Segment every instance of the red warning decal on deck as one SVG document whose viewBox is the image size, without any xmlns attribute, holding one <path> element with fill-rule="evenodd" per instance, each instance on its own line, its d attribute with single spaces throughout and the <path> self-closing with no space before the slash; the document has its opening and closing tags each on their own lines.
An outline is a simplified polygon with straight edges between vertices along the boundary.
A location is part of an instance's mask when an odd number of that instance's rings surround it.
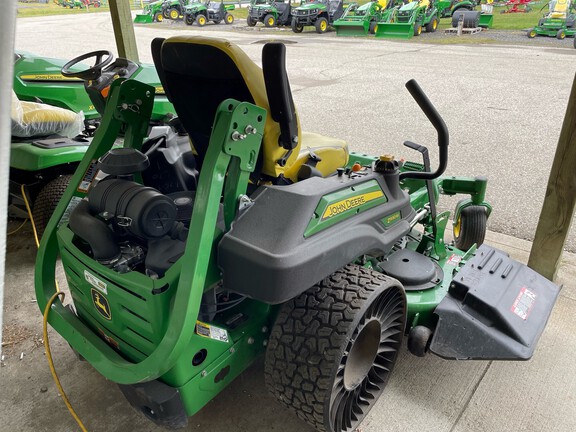
<svg viewBox="0 0 576 432">
<path fill-rule="evenodd" d="M 518 316 L 524 320 L 526 320 L 528 317 L 535 304 L 536 294 L 524 287 L 522 287 L 517 297 L 512 306 L 511 311 Z"/>
<path fill-rule="evenodd" d="M 456 266 L 461 262 L 462 258 L 461 256 L 454 254 L 453 253 L 447 261 L 447 264 L 450 265 Z"/>
</svg>

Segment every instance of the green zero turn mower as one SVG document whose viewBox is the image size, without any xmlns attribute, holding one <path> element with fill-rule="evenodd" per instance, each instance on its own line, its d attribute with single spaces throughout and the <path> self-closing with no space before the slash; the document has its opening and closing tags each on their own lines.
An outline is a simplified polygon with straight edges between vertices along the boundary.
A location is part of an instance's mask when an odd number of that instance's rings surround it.
<svg viewBox="0 0 576 432">
<path fill-rule="evenodd" d="M 234 23 L 234 16 L 228 10 L 234 10 L 234 5 L 224 5 L 223 1 L 218 2 L 209 0 L 204 3 L 190 2 L 188 5 L 184 7 L 184 20 L 187 25 L 191 25 L 196 23 L 202 28 L 208 21 L 212 21 L 215 24 L 220 24 L 223 20 L 225 24 L 229 25 Z"/>
<path fill-rule="evenodd" d="M 428 32 L 436 32 L 439 22 L 438 11 L 433 3 L 429 0 L 416 0 L 402 5 L 399 9 L 394 9 L 392 14 L 387 21 L 378 23 L 377 29 L 375 34 L 377 38 L 392 38 L 409 39 L 415 36 L 419 36 L 424 29 Z"/>
<path fill-rule="evenodd" d="M 135 78 L 154 87 L 157 95 L 151 116 L 152 136 L 169 136 L 166 142 L 171 145 L 177 136 L 167 124 L 174 109 L 166 98 L 154 66 L 135 63 L 122 58 L 116 58 L 108 51 L 96 51 L 76 58 L 70 61 L 41 57 L 25 52 L 16 53 L 14 57 L 14 73 L 13 90 L 18 99 L 24 102 L 40 102 L 48 108 L 53 107 L 64 108 L 74 113 L 84 113 L 83 134 L 70 138 L 60 135 L 57 130 L 47 130 L 44 109 L 37 110 L 31 121 L 25 121 L 28 133 L 12 138 L 10 161 L 10 213 L 15 216 L 28 217 L 25 201 L 22 192 L 24 186 L 36 225 L 41 234 L 75 170 L 83 157 L 104 113 L 106 99 L 111 83 L 117 78 Z M 89 68 L 86 63 L 93 58 L 95 64 Z"/>
<path fill-rule="evenodd" d="M 534 38 L 538 35 L 554 36 L 561 40 L 568 36 L 576 36 L 576 12 L 572 3 L 571 0 L 553 0 L 548 3 L 549 8 L 549 12 L 540 19 L 537 26 L 528 30 L 526 35 L 530 38 Z"/>
<path fill-rule="evenodd" d="M 258 22 L 262 22 L 267 27 L 286 26 L 290 26 L 292 21 L 292 0 L 283 1 L 269 0 L 262 2 L 252 2 L 248 7 L 247 26 L 254 27 Z"/>
<path fill-rule="evenodd" d="M 388 22 L 393 13 L 396 8 L 394 0 L 380 0 L 370 2 L 360 5 L 357 3 L 351 3 L 346 9 L 341 17 L 335 21 L 333 25 L 338 36 L 365 36 L 368 34 L 375 34 L 379 22 Z"/>
<path fill-rule="evenodd" d="M 419 356 L 429 351 L 448 359 L 485 359 L 524 360 L 531 357 L 559 293 L 560 288 L 500 251 L 482 244 L 490 207 L 485 201 L 486 178 L 442 177 L 448 161 L 448 131 L 442 119 L 415 81 L 406 83 L 409 91 L 438 132 L 440 166 L 432 172 L 427 147 L 411 142 L 405 143 L 423 162 L 400 162 L 390 155 L 374 157 L 349 152 L 345 142 L 301 131 L 285 68 L 285 45 L 271 42 L 263 47 L 261 70 L 242 50 L 226 40 L 182 36 L 152 41 L 153 58 L 163 85 L 193 143 L 196 172 L 169 171 L 180 190 L 164 192 L 150 160 L 156 149 L 144 139 L 154 98 L 154 88 L 131 79 L 114 81 L 102 123 L 49 223 L 38 254 L 34 280 L 39 307 L 43 311 L 55 297 L 55 264 L 60 255 L 73 302 L 66 306 L 56 299 L 47 319 L 74 349 L 108 380 L 116 382 L 130 403 L 157 424 L 180 428 L 260 355 L 265 355 L 265 378 L 268 389 L 288 408 L 321 432 L 354 431 L 384 390 L 406 334 L 410 351 Z M 456 246 L 443 242 L 450 212 L 438 212 L 436 204 L 440 194 L 468 196 L 456 208 Z M 113 148 L 119 130 L 127 130 L 123 148 Z"/>
<path fill-rule="evenodd" d="M 303 0 L 300 6 L 292 9 L 292 19 L 291 26 L 293 33 L 302 33 L 304 26 L 314 26 L 317 33 L 325 33 L 328 29 L 337 19 L 341 17 L 344 11 L 343 4 L 343 0 Z"/>
</svg>

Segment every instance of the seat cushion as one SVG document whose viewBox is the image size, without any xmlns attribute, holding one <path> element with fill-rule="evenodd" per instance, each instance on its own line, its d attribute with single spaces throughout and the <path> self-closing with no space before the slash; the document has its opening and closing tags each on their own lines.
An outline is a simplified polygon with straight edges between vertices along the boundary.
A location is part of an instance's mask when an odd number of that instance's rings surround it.
<svg viewBox="0 0 576 432">
<path fill-rule="evenodd" d="M 345 141 L 309 132 L 302 132 L 301 137 L 302 141 L 301 146 L 301 150 L 296 161 L 287 168 L 284 173 L 285 177 L 293 181 L 297 181 L 297 176 L 301 166 L 309 160 L 310 151 L 314 152 L 321 160 L 316 166 L 323 176 L 328 176 L 334 173 L 339 167 L 343 167 L 348 163 L 349 155 L 348 145 Z"/>
</svg>

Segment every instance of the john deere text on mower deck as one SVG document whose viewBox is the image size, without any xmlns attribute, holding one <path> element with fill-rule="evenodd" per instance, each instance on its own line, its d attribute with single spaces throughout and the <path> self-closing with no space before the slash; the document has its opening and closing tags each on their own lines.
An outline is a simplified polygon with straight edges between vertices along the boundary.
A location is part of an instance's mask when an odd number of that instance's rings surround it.
<svg viewBox="0 0 576 432">
<path fill-rule="evenodd" d="M 118 384 L 129 402 L 154 422 L 169 427 L 181 427 L 260 355 L 264 353 L 266 386 L 278 400 L 319 431 L 354 431 L 383 392 L 406 334 L 410 352 L 421 356 L 429 351 L 448 359 L 528 360 L 532 355 L 559 293 L 558 287 L 505 254 L 482 243 L 491 206 L 485 201 L 486 178 L 442 177 L 448 162 L 448 132 L 443 120 L 415 81 L 408 81 L 407 88 L 439 134 L 440 166 L 432 171 L 426 147 L 410 142 L 405 143 L 423 161 L 401 163 L 385 151 L 374 157 L 349 152 L 345 142 L 300 130 L 285 68 L 285 45 L 271 42 L 263 47 L 262 70 L 235 45 L 220 39 L 182 36 L 152 41 L 152 53 L 162 84 L 193 144 L 196 173 L 165 169 L 180 190 L 163 192 L 150 161 L 156 149 L 143 139 L 153 104 L 154 87 L 131 80 L 117 80 L 112 84 L 103 121 L 48 225 L 37 259 L 35 282 L 39 308 L 44 310 L 53 298 L 56 257 L 62 259 L 74 307 L 65 307 L 56 299 L 47 320 L 101 375 Z M 454 213 L 455 246 L 443 242 L 450 213 L 436 211 L 440 194 L 464 194 Z M 111 148 L 120 129 L 126 128 L 125 148 Z M 88 190 L 77 188 L 98 161 L 98 175 L 91 176 Z"/>
</svg>

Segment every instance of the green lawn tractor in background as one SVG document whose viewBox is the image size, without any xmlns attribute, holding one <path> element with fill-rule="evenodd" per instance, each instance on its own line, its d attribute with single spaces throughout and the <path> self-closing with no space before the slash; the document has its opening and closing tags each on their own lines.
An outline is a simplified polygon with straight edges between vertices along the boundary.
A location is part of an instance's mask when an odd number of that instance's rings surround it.
<svg viewBox="0 0 576 432">
<path fill-rule="evenodd" d="M 381 0 L 369 2 L 361 5 L 357 3 L 351 3 L 346 9 L 341 17 L 335 21 L 333 25 L 336 30 L 338 36 L 364 36 L 368 34 L 375 34 L 376 28 L 379 22 L 388 22 L 393 13 L 393 9 L 396 8 L 394 0 Z"/>
<path fill-rule="evenodd" d="M 417 0 L 406 4 L 394 11 L 388 21 L 379 23 L 377 27 L 376 34 L 376 38 L 392 38 L 409 39 L 415 36 L 419 36 L 424 28 L 428 32 L 435 32 L 439 23 L 439 18 L 438 11 L 433 3 L 428 0 Z"/>
<path fill-rule="evenodd" d="M 251 27 L 255 26 L 258 22 L 262 22 L 267 27 L 286 26 L 290 26 L 292 21 L 292 0 L 281 1 L 269 0 L 261 3 L 253 3 L 248 7 L 247 25 Z"/>
<path fill-rule="evenodd" d="M 174 108 L 167 100 L 154 67 L 150 65 L 141 65 L 122 58 L 115 58 L 109 51 L 97 51 L 75 58 L 69 62 L 65 60 L 39 57 L 29 53 L 15 53 L 13 91 L 21 102 L 40 102 L 47 105 L 38 105 L 23 122 L 26 127 L 27 134 L 12 139 L 11 149 L 9 191 L 10 214 L 22 218 L 28 217 L 22 190 L 23 184 L 38 231 L 42 233 L 50 217 L 100 124 L 110 86 L 116 78 L 136 78 L 153 86 L 157 94 L 151 116 L 150 131 L 157 139 L 173 144 L 177 136 L 167 124 L 173 118 Z M 46 126 L 55 121 L 51 116 L 49 107 L 64 108 L 74 113 L 84 113 L 84 131 L 81 135 L 70 138 L 59 135 L 58 131 Z M 88 68 L 85 62 L 94 59 L 94 66 Z M 167 147 L 163 141 L 161 147 Z"/>
<path fill-rule="evenodd" d="M 141 14 L 137 14 L 134 20 L 135 23 L 143 23 L 162 22 L 164 18 L 162 7 L 163 7 L 164 0 L 158 0 L 145 5 Z"/>
<path fill-rule="evenodd" d="M 526 35 L 530 38 L 534 38 L 538 35 L 553 36 L 563 40 L 566 36 L 572 36 L 576 35 L 576 13 L 574 4 L 569 0 L 553 0 L 548 3 L 549 8 L 549 12 L 544 15 L 539 21 L 537 26 L 528 30 Z"/>
<path fill-rule="evenodd" d="M 434 3 L 438 11 L 440 18 L 451 17 L 453 13 L 460 9 L 465 10 L 472 11 L 476 5 L 476 1 L 466 0 L 461 1 L 455 0 L 439 0 Z"/>
<path fill-rule="evenodd" d="M 107 379 L 117 383 L 130 404 L 160 426 L 179 428 L 263 354 L 266 386 L 279 401 L 320 432 L 355 431 L 384 390 L 406 335 L 409 351 L 423 357 L 428 351 L 447 359 L 524 360 L 531 357 L 559 293 L 559 287 L 497 249 L 482 244 L 491 207 L 485 200 L 487 178 L 443 177 L 448 161 L 449 130 L 415 80 L 406 83 L 409 91 L 438 132 L 439 168 L 432 169 L 427 147 L 411 142 L 404 143 L 419 162 L 402 162 L 382 149 L 378 157 L 349 152 L 344 141 L 301 131 L 285 68 L 285 45 L 271 42 L 262 47 L 262 69 L 230 41 L 205 37 L 179 36 L 152 41 L 152 54 L 164 87 L 193 143 L 195 172 L 182 173 L 169 166 L 163 172 L 179 190 L 165 189 L 152 162 L 157 146 L 143 139 L 153 105 L 154 88 L 131 79 L 113 82 L 102 123 L 49 223 L 39 249 L 35 273 L 36 298 L 49 323 L 75 351 Z M 454 246 L 443 241 L 450 215 L 437 209 L 440 194 L 466 196 L 455 207 Z M 60 256 L 73 302 L 64 305 L 55 290 L 55 266 Z M 124 147 L 114 148 L 119 130 L 125 130 Z"/>
<path fill-rule="evenodd" d="M 191 25 L 195 23 L 202 28 L 208 21 L 212 21 L 215 24 L 220 24 L 223 20 L 225 24 L 229 25 L 234 23 L 234 16 L 228 12 L 236 7 L 233 5 L 224 5 L 223 1 L 218 2 L 209 0 L 204 3 L 189 3 L 184 9 L 184 20 L 187 25 Z"/>
<path fill-rule="evenodd" d="M 344 11 L 343 4 L 343 0 L 312 0 L 302 2 L 300 6 L 292 9 L 293 18 L 291 23 L 292 31 L 300 34 L 305 26 L 314 26 L 317 33 L 325 33 L 328 29 L 337 19 L 341 17 Z"/>
<path fill-rule="evenodd" d="M 478 18 L 478 27 L 489 28 L 493 25 L 493 11 L 492 0 L 488 0 L 486 4 L 481 4 L 478 12 L 475 7 L 478 6 L 479 2 L 467 0 L 462 1 L 452 0 L 440 0 L 435 2 L 435 5 L 441 18 L 448 17 L 453 19 L 452 26 L 455 27 L 454 22 L 458 21 L 460 14 L 464 14 L 465 21 L 476 20 L 476 15 Z"/>
</svg>

